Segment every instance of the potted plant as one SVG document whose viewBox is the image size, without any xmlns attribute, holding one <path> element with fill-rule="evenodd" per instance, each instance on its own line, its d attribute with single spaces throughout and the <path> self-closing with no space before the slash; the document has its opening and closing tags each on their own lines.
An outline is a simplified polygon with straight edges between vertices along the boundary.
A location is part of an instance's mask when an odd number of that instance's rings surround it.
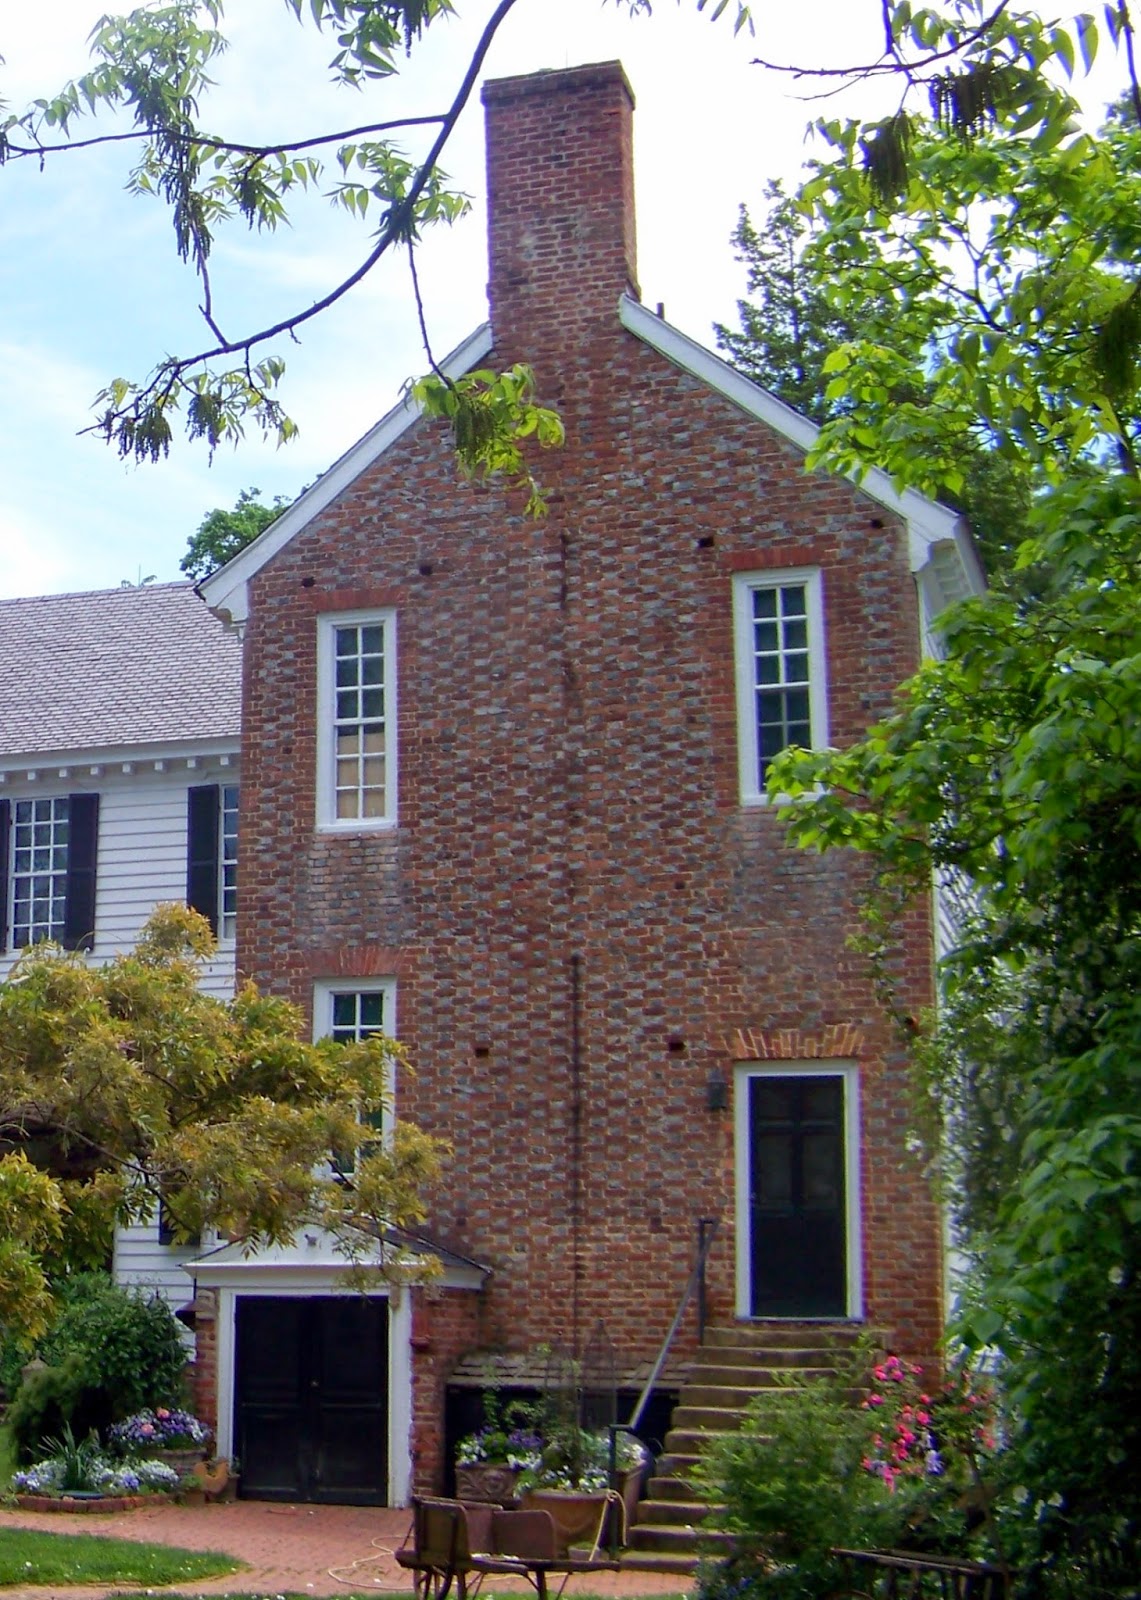
<svg viewBox="0 0 1141 1600">
<path fill-rule="evenodd" d="M 205 1459 L 211 1435 L 210 1430 L 191 1413 L 176 1407 L 157 1407 L 136 1412 L 108 1430 L 108 1443 L 121 1455 L 132 1458 L 142 1456 L 166 1462 L 182 1476 L 190 1472 Z"/>
<path fill-rule="evenodd" d="M 587 1430 L 574 1420 L 566 1420 L 551 1432 L 545 1442 L 538 1462 L 520 1476 L 519 1489 L 524 1507 L 549 1510 L 564 1548 L 586 1539 L 601 1543 L 605 1535 L 606 1507 L 611 1495 L 609 1430 Z M 647 1457 L 640 1443 L 627 1433 L 618 1432 L 615 1443 L 616 1482 L 613 1490 L 622 1496 L 627 1519 L 637 1498 Z"/>
<path fill-rule="evenodd" d="M 543 1441 L 534 1426 L 535 1408 L 524 1401 L 513 1401 L 502 1407 L 498 1391 L 492 1390 L 483 1395 L 484 1426 L 476 1432 L 463 1437 L 457 1445 L 455 1470 L 457 1498 L 509 1505 L 515 1504 L 517 1484 L 523 1472 L 537 1464 Z"/>
</svg>

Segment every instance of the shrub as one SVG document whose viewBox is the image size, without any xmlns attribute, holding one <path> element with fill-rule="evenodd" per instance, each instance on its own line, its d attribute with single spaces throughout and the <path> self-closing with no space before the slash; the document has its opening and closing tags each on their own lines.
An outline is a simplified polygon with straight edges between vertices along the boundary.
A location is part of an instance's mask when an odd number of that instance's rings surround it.
<svg viewBox="0 0 1141 1600">
<path fill-rule="evenodd" d="M 937 1394 L 923 1391 L 919 1369 L 891 1355 L 866 1368 L 867 1351 L 859 1349 L 850 1368 L 831 1380 L 794 1381 L 751 1402 L 740 1432 L 722 1437 L 706 1457 L 703 1475 L 707 1497 L 726 1506 L 720 1525 L 736 1536 L 737 1550 L 728 1560 L 703 1569 L 700 1590 L 703 1600 L 814 1600 L 842 1587 L 843 1570 L 831 1553 L 833 1547 L 864 1548 L 902 1547 L 968 1556 L 977 1554 L 977 1530 L 986 1520 L 980 1473 L 995 1447 L 990 1398 L 960 1372 Z M 864 1390 L 864 1401 L 855 1404 L 852 1393 Z"/>
<path fill-rule="evenodd" d="M 41 1340 L 36 1354 L 48 1365 L 20 1383 L 8 1410 L 20 1462 L 36 1459 L 48 1437 L 61 1436 L 66 1426 L 81 1435 L 94 1428 L 102 1432 L 114 1421 L 148 1407 L 166 1405 L 182 1396 L 187 1355 L 177 1323 L 164 1300 L 121 1289 L 103 1274 L 79 1274 L 60 1289 L 61 1310 L 49 1333 Z"/>
<path fill-rule="evenodd" d="M 108 1397 L 90 1378 L 89 1365 L 83 1354 L 77 1352 L 66 1358 L 57 1366 L 46 1367 L 26 1377 L 8 1408 L 7 1417 L 18 1463 L 27 1463 L 40 1457 L 50 1439 L 60 1437 L 70 1428 L 84 1436 L 92 1430 L 99 1430 L 111 1421 Z"/>
<path fill-rule="evenodd" d="M 738 1551 L 727 1561 L 703 1570 L 700 1592 L 705 1600 L 727 1600 L 728 1595 L 779 1600 L 813 1600 L 837 1589 L 842 1573 L 830 1550 L 835 1546 L 866 1547 L 892 1543 L 907 1514 L 907 1496 L 893 1494 L 881 1478 L 862 1467 L 875 1426 L 869 1413 L 852 1404 L 845 1378 L 794 1383 L 751 1402 L 739 1432 L 719 1438 L 704 1462 L 703 1482 L 710 1499 L 726 1506 L 719 1524 L 737 1537 Z"/>
<path fill-rule="evenodd" d="M 166 1404 L 182 1395 L 187 1354 L 178 1325 L 168 1305 L 158 1296 L 124 1289 L 105 1278 L 90 1273 L 87 1283 L 65 1304 L 49 1335 L 41 1342 L 40 1355 L 51 1366 L 74 1353 L 84 1358 L 90 1383 L 106 1393 L 112 1418 L 120 1418 L 145 1407 Z"/>
</svg>

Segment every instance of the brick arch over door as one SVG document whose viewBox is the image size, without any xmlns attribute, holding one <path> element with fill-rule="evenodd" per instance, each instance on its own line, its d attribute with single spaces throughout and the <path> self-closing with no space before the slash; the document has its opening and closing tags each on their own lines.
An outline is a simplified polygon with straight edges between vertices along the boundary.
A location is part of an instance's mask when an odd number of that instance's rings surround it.
<svg viewBox="0 0 1141 1600">
<path fill-rule="evenodd" d="M 737 1029 L 725 1039 L 725 1048 L 733 1061 L 862 1060 L 868 1057 L 869 1052 L 862 1029 L 850 1023 L 837 1023 L 813 1032 L 791 1028 L 769 1029 L 762 1027 Z"/>
</svg>

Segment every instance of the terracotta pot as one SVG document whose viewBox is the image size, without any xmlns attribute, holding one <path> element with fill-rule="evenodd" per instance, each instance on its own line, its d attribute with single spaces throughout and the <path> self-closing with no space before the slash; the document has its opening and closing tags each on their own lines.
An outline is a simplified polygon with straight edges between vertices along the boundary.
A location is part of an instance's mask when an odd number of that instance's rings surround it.
<svg viewBox="0 0 1141 1600">
<path fill-rule="evenodd" d="M 569 1491 L 534 1487 L 524 1492 L 522 1499 L 523 1509 L 540 1509 L 548 1511 L 553 1519 L 561 1554 L 565 1554 L 569 1545 L 580 1542 L 592 1542 L 598 1533 L 607 1499 L 606 1491 Z"/>
<path fill-rule="evenodd" d="M 510 1507 L 516 1503 L 516 1487 L 521 1470 L 504 1464 L 482 1462 L 455 1466 L 456 1494 L 457 1499 L 489 1503 Z"/>
</svg>

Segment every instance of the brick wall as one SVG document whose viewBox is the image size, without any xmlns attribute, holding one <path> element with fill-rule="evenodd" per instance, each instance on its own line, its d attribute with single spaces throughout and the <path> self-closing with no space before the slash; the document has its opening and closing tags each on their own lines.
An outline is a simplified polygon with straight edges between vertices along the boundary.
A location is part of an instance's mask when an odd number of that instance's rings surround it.
<svg viewBox="0 0 1141 1600">
<path fill-rule="evenodd" d="M 445 1467 L 442 1422 L 447 1381 L 458 1358 L 481 1343 L 480 1306 L 478 1297 L 470 1292 L 448 1292 L 432 1288 L 413 1290 L 412 1325 L 413 1376 L 412 1391 L 412 1476 L 414 1492 L 425 1494 L 441 1492 Z"/>
<path fill-rule="evenodd" d="M 567 447 L 540 460 L 551 514 L 528 523 L 513 496 L 461 482 L 440 429 L 418 424 L 285 547 L 254 579 L 247 636 L 240 965 L 260 982 L 307 1005 L 316 978 L 395 973 L 401 1032 L 416 1072 L 398 1084 L 399 1111 L 455 1143 L 447 1177 L 431 1200 L 430 1228 L 447 1244 L 492 1266 L 481 1338 L 508 1349 L 585 1337 L 603 1319 L 625 1372 L 655 1353 L 687 1275 L 698 1216 L 726 1217 L 710 1266 L 713 1315 L 733 1314 L 732 1119 L 704 1108 L 711 1070 L 730 1070 L 741 1039 L 847 1040 L 844 1055 L 860 1062 L 866 1139 L 861 1168 L 867 1310 L 909 1353 L 929 1353 L 939 1330 L 939 1228 L 923 1178 L 903 1149 L 906 1067 L 859 958 L 849 950 L 866 865 L 839 852 L 818 859 L 786 847 L 779 810 L 739 807 L 730 600 L 733 572 L 817 564 L 823 572 L 832 740 L 846 742 L 889 708 L 894 688 L 917 664 L 918 616 L 903 527 L 846 481 L 804 475 L 797 450 L 622 330 L 614 308 L 633 273 L 629 94 L 617 68 L 603 66 L 489 89 L 495 360 L 528 359 L 567 424 Z M 316 616 L 371 604 L 397 607 L 401 818 L 393 832 L 331 837 L 314 831 Z M 932 1001 L 931 928 L 918 912 L 900 932 L 904 1009 Z M 584 227 L 574 227 L 573 128 L 590 156 Z"/>
</svg>

